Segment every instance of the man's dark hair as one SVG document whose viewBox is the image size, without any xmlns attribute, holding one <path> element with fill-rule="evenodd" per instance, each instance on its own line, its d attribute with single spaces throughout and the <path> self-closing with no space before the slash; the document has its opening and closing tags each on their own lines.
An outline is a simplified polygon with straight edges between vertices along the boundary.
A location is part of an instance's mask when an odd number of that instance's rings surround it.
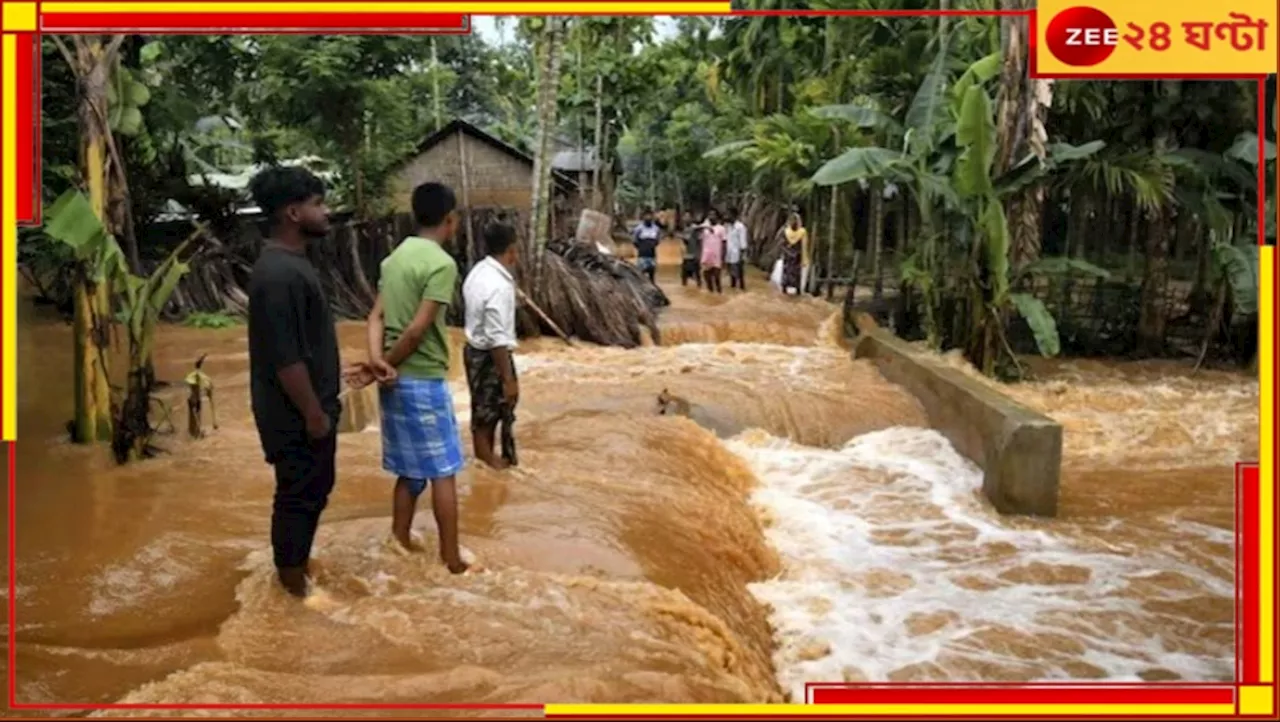
<svg viewBox="0 0 1280 722">
<path fill-rule="evenodd" d="M 449 187 L 435 182 L 430 182 L 419 185 L 414 189 L 411 202 L 412 209 L 415 221 L 421 228 L 433 228 L 440 225 L 450 213 L 456 209 L 456 200 L 455 195 Z"/>
<path fill-rule="evenodd" d="M 737 209 L 730 209 L 727 213 L 729 220 L 737 220 L 739 216 L 739 213 Z"/>
<path fill-rule="evenodd" d="M 483 238 L 487 255 L 497 256 L 506 252 L 516 241 L 516 233 L 514 227 L 506 223 L 492 222 L 483 229 Z"/>
<path fill-rule="evenodd" d="M 248 188 L 251 196 L 271 224 L 276 223 L 278 213 L 284 208 L 295 203 L 303 202 L 317 196 L 323 197 L 325 193 L 325 186 L 323 181 L 305 168 L 294 166 L 287 167 L 277 166 L 260 171 L 250 182 Z"/>
</svg>

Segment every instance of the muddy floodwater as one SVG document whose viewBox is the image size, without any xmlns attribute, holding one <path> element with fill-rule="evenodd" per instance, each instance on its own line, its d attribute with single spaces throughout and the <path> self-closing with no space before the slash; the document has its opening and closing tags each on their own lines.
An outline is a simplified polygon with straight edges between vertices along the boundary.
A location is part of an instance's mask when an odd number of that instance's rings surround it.
<svg viewBox="0 0 1280 722">
<path fill-rule="evenodd" d="M 661 282 L 674 301 L 663 317 L 663 346 L 625 350 L 532 340 L 521 347 L 520 470 L 505 474 L 470 467 L 460 478 L 463 546 L 486 571 L 453 578 L 436 563 L 430 512 L 416 520 L 432 554 L 405 557 L 387 548 L 391 480 L 381 469 L 377 427 L 339 437 L 339 481 L 317 539 L 320 593 L 304 607 L 290 601 L 273 584 L 266 536 L 273 484 L 250 420 L 245 330 L 162 329 L 156 350 L 159 377 L 179 382 L 201 353 L 216 387 L 219 430 L 202 441 L 162 437 L 169 453 L 153 461 L 116 468 L 103 450 L 72 446 L 63 439 L 71 401 L 70 327 L 30 304 L 20 310 L 17 472 L 17 696 L 25 703 L 493 702 L 749 702 L 801 697 L 805 680 L 1230 680 L 1233 675 L 1233 462 L 1258 455 L 1258 383 L 1246 374 L 1200 372 L 1175 363 L 1037 362 L 1038 381 L 1006 388 L 1014 397 L 1062 422 L 1066 431 L 1061 517 L 1050 522 L 1000 517 L 980 498 L 981 472 L 927 427 L 917 401 L 838 345 L 836 308 L 816 299 L 783 299 L 753 276 L 749 293 L 713 297 L 680 284 L 665 268 Z M 664 388 L 691 401 L 691 417 L 656 415 L 656 397 Z M 363 358 L 362 325 L 341 325 L 345 358 Z M 457 363 L 453 391 L 463 427 L 469 416 L 465 384 Z M 181 389 L 165 391 L 183 428 Z"/>
</svg>

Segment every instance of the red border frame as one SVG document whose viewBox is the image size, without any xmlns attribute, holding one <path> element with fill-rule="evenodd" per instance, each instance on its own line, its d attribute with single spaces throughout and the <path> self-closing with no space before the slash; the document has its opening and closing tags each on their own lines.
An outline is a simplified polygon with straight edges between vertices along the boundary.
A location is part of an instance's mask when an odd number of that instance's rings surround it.
<svg viewBox="0 0 1280 722">
<path fill-rule="evenodd" d="M 1258 647 L 1259 603 L 1258 576 L 1240 572 L 1257 567 L 1260 550 L 1259 466 L 1254 462 L 1236 465 L 1237 609 L 1237 681 L 1233 684 L 1152 683 L 1146 684 L 1105 683 L 1085 685 L 1075 682 L 1029 686 L 956 683 L 807 684 L 806 693 L 815 704 L 991 703 L 1022 704 L 1226 703 L 1237 698 L 1238 686 L 1258 684 L 1260 660 Z M 244 25 L 246 15 L 145 13 L 62 15 L 52 24 L 39 17 L 36 32 L 15 32 L 17 43 L 17 216 L 21 226 L 41 222 L 40 53 L 39 38 L 43 30 L 71 33 L 108 30 L 193 34 L 209 34 L 274 28 L 276 33 L 469 33 L 469 15 L 420 13 L 380 14 L 339 13 L 318 22 L 316 13 L 261 14 L 255 22 Z M 8 619 L 9 665 L 8 706 L 14 710 L 300 710 L 541 710 L 542 704 L 105 704 L 82 703 L 20 704 L 16 697 L 16 443 L 8 443 Z M 733 11 L 728 14 L 750 16 L 1027 16 L 1032 25 L 1029 33 L 1031 77 L 1037 77 L 1035 11 L 902 11 L 898 10 L 778 11 Z M 1258 82 L 1258 136 L 1266 137 L 1265 75 L 1180 75 L 1179 78 L 1209 80 L 1252 79 Z M 1127 74 L 1064 77 L 1069 80 L 1157 79 L 1163 76 Z M 1259 163 L 1259 195 L 1266 194 L 1265 163 Z M 642 719 L 652 715 L 607 715 L 608 719 Z M 1259 221 L 1265 221 L 1265 203 L 1259 203 Z M 207 26 L 223 21 L 227 27 L 215 31 Z M 728 714 L 707 719 L 742 719 Z M 1266 242 L 1259 223 L 1259 246 Z M 931 690 L 930 700 L 921 699 L 924 691 Z M 427 20 L 439 27 L 424 27 Z M 1057 714 L 1043 719 L 1066 718 Z"/>
</svg>

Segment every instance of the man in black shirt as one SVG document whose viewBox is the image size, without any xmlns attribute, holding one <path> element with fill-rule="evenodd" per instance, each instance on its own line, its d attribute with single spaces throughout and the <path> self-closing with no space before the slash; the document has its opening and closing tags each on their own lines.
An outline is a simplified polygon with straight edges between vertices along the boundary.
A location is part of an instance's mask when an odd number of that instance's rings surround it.
<svg viewBox="0 0 1280 722">
<path fill-rule="evenodd" d="M 335 481 L 336 427 L 340 412 L 339 392 L 341 373 L 334 320 L 318 275 L 306 255 L 307 244 L 324 238 L 330 229 L 322 181 L 303 168 L 287 167 L 267 169 L 251 180 L 250 193 L 270 223 L 270 235 L 254 267 L 249 284 L 248 328 L 252 406 L 266 460 L 275 467 L 276 483 L 271 528 L 274 559 L 282 585 L 292 595 L 303 598 L 307 592 L 308 563 L 319 520 Z"/>
</svg>

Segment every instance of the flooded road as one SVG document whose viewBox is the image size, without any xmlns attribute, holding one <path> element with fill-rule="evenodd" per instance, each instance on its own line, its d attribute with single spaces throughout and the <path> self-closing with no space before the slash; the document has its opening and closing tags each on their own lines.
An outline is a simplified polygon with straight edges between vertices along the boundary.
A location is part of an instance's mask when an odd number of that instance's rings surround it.
<svg viewBox="0 0 1280 722">
<path fill-rule="evenodd" d="M 487 572 L 452 578 L 427 555 L 404 557 L 387 547 L 391 480 L 381 471 L 377 428 L 339 438 L 339 483 L 323 520 L 316 551 L 322 593 L 301 610 L 274 587 L 266 541 L 272 482 L 250 421 L 244 330 L 163 329 L 156 349 L 159 378 L 180 381 L 200 353 L 216 385 L 220 429 L 202 441 L 162 436 L 168 455 L 130 467 L 114 467 L 105 450 L 74 447 L 63 440 L 71 399 L 70 329 L 27 305 L 19 314 L 17 698 L 28 703 L 494 702 L 779 701 L 817 680 L 1231 679 L 1233 667 L 1233 461 L 1257 457 L 1257 381 L 1241 374 L 1189 373 L 1177 364 L 1039 363 L 1039 380 L 1007 390 L 1067 428 L 1061 519 L 1042 521 L 1000 518 L 980 498 L 981 473 L 929 429 L 915 400 L 838 346 L 836 309 L 817 300 L 775 297 L 759 277 L 748 294 L 711 297 L 663 275 L 673 305 L 662 317 L 664 346 L 625 351 L 534 340 L 521 347 L 520 470 L 506 475 L 471 467 L 460 478 L 463 545 Z M 690 400 L 690 418 L 656 415 L 656 396 L 664 389 Z M 341 326 L 345 358 L 363 358 L 362 325 Z M 454 397 L 465 428 L 468 402 L 459 363 Z M 431 515 L 416 519 L 429 548 L 436 542 Z M 177 389 L 170 393 L 179 427 L 185 412 Z"/>
</svg>

